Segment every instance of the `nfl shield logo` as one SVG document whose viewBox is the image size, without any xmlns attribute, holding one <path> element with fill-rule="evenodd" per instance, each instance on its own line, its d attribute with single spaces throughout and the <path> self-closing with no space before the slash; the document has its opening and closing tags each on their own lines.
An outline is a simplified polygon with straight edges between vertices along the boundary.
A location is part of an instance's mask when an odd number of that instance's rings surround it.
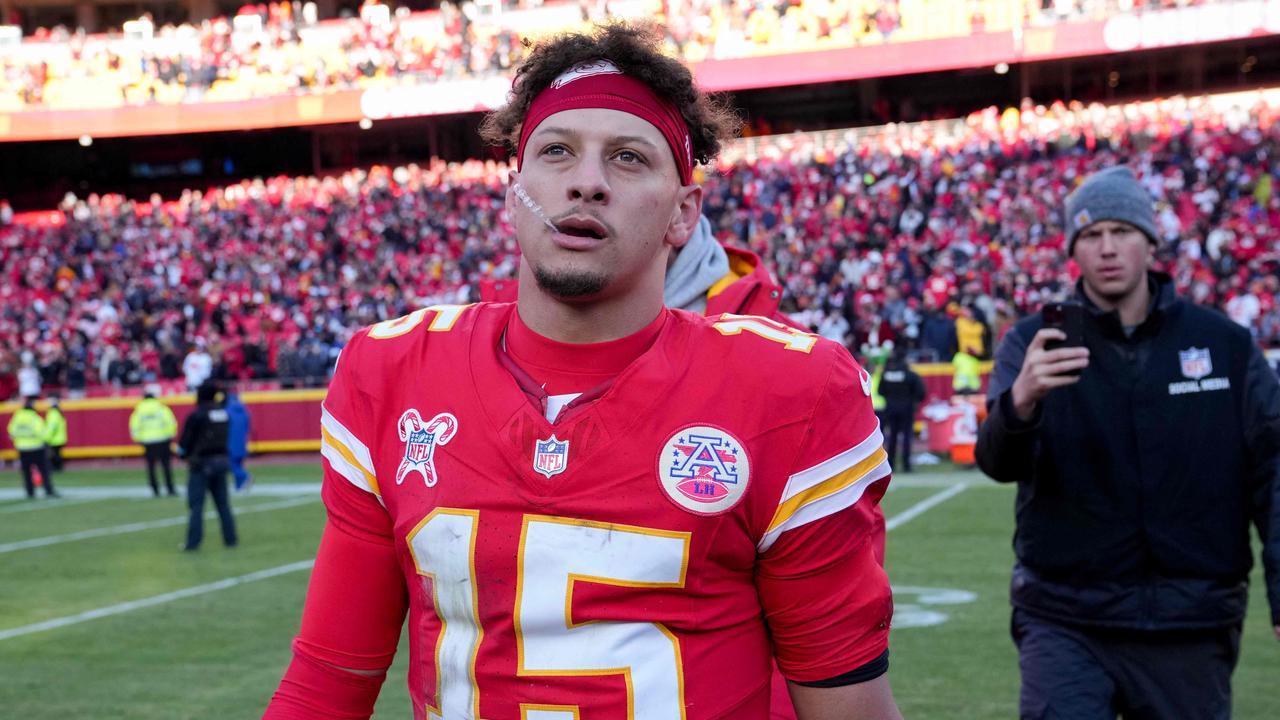
<svg viewBox="0 0 1280 720">
<path fill-rule="evenodd" d="M 533 464 L 535 471 L 549 479 L 553 476 L 564 472 L 567 467 L 567 458 L 569 441 L 559 441 L 554 434 L 549 439 L 536 441 Z"/>
<path fill-rule="evenodd" d="M 431 456 L 434 443 L 434 438 L 432 434 L 423 430 L 411 431 L 406 447 L 406 460 L 416 463 L 428 460 Z"/>
<path fill-rule="evenodd" d="M 1210 374 L 1213 368 L 1209 350 L 1207 348 L 1201 349 L 1193 347 L 1183 351 L 1179 351 L 1179 356 L 1182 374 L 1189 379 L 1198 380 Z"/>
</svg>

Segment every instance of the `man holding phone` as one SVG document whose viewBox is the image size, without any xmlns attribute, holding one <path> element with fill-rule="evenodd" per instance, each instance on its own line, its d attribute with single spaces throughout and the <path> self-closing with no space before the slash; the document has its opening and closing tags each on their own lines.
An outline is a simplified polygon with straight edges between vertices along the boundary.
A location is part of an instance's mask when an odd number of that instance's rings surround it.
<svg viewBox="0 0 1280 720">
<path fill-rule="evenodd" d="M 1261 537 L 1272 626 L 1280 639 L 1280 385 L 1248 332 L 1216 312 L 1177 298 L 1170 276 L 1149 270 L 1157 241 L 1151 197 L 1126 166 L 1091 175 L 1066 201 L 1067 252 L 1081 270 L 1073 304 L 1046 306 L 1045 313 L 1024 319 L 1008 333 L 997 352 L 988 400 L 991 413 L 979 432 L 978 465 L 997 482 L 1018 482 L 1011 622 L 1022 675 L 1021 717 L 1097 718 L 1230 717 L 1230 676 L 1237 660 L 1251 564 L 1250 519 Z"/>
</svg>

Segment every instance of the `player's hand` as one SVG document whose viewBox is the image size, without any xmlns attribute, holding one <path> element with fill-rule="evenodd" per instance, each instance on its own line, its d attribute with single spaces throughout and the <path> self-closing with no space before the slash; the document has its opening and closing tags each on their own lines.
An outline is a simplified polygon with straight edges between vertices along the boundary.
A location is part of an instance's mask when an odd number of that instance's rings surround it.
<svg viewBox="0 0 1280 720">
<path fill-rule="evenodd" d="M 1280 625 L 1275 625 L 1273 629 L 1277 638 L 1277 640 L 1280 640 Z"/>
<path fill-rule="evenodd" d="M 1079 375 L 1067 374 L 1087 368 L 1089 360 L 1089 350 L 1083 347 L 1069 347 L 1050 350 L 1045 348 L 1046 342 L 1052 340 L 1066 340 L 1066 335 L 1060 329 L 1042 328 L 1035 336 L 1028 347 L 1022 367 L 1011 389 L 1015 412 L 1021 420 L 1028 421 L 1033 417 L 1037 406 L 1053 389 L 1074 384 L 1080 380 Z"/>
</svg>

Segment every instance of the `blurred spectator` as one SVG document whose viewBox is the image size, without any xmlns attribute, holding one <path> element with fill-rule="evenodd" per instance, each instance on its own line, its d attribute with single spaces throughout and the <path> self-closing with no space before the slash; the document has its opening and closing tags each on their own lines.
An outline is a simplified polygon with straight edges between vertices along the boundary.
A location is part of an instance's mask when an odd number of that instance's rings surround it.
<svg viewBox="0 0 1280 720">
<path fill-rule="evenodd" d="M 46 428 L 46 442 L 48 449 L 51 469 L 56 472 L 62 472 L 64 467 L 63 456 L 63 450 L 68 442 L 67 424 L 65 417 L 60 408 L 60 397 L 56 394 L 51 394 L 48 399 L 49 406 L 44 419 Z"/>
<path fill-rule="evenodd" d="M 248 454 L 248 443 L 251 431 L 251 419 L 248 410 L 239 397 L 239 393 L 233 388 L 229 388 L 225 394 L 226 398 L 224 403 L 228 418 L 228 426 L 227 447 L 230 471 L 234 481 L 234 491 L 239 492 L 246 492 L 252 484 L 252 476 L 243 466 Z"/>
<path fill-rule="evenodd" d="M 40 397 L 42 386 L 41 374 L 35 365 L 34 355 L 30 352 L 23 352 L 21 358 L 22 364 L 17 373 L 19 395 L 23 398 Z"/>
<path fill-rule="evenodd" d="M 213 359 L 205 349 L 205 340 L 197 338 L 192 348 L 184 359 L 182 367 L 187 388 L 193 391 L 209 379 L 213 371 Z"/>
</svg>

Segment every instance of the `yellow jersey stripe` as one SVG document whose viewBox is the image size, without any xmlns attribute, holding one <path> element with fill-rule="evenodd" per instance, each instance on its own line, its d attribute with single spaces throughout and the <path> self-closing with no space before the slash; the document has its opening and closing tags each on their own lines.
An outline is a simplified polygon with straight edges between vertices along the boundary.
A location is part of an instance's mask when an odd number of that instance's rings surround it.
<svg viewBox="0 0 1280 720">
<path fill-rule="evenodd" d="M 809 503 L 800 508 L 788 519 L 779 526 L 764 534 L 757 546 L 758 553 L 766 553 L 782 535 L 789 531 L 822 519 L 855 505 L 861 498 L 869 486 L 889 476 L 891 472 L 887 458 L 852 484 L 832 494 Z"/>
<path fill-rule="evenodd" d="M 365 481 L 363 488 L 380 497 L 380 489 L 374 474 L 362 466 L 356 459 L 351 451 L 322 425 L 321 429 L 322 437 L 322 452 L 327 449 L 331 449 L 353 470 L 359 473 L 359 477 Z M 348 479 L 359 486 L 358 482 L 340 468 L 334 467 Z"/>
<path fill-rule="evenodd" d="M 887 459 L 887 452 L 881 447 L 864 459 L 846 470 L 791 497 L 779 506 L 766 532 L 771 532 L 785 523 L 804 506 L 834 494 L 852 485 Z"/>
</svg>

